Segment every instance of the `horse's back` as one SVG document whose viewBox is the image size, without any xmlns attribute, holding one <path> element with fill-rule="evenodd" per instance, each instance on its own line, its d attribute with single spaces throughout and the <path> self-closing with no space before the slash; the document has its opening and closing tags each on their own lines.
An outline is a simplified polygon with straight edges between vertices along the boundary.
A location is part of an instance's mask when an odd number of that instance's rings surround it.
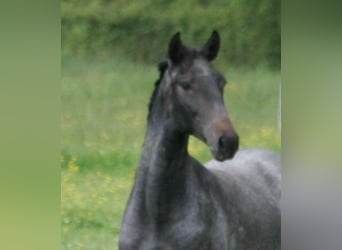
<svg viewBox="0 0 342 250">
<path fill-rule="evenodd" d="M 280 173 L 280 155 L 276 152 L 268 150 L 260 149 L 240 149 L 235 155 L 233 159 L 221 162 L 214 160 L 209 161 L 205 166 L 209 169 L 219 169 L 226 170 L 233 167 L 244 168 L 244 169 L 248 168 L 253 167 L 257 164 L 262 164 L 260 165 L 268 166 L 273 168 Z"/>
<path fill-rule="evenodd" d="M 205 166 L 208 170 L 212 172 L 219 177 L 222 181 L 227 182 L 224 180 L 230 181 L 230 183 L 241 182 L 246 179 L 251 183 L 259 184 L 264 185 L 280 192 L 281 168 L 281 162 L 280 155 L 274 151 L 258 149 L 244 149 L 237 152 L 233 159 L 221 162 L 214 160 L 209 161 Z"/>
<path fill-rule="evenodd" d="M 276 249 L 280 243 L 280 209 L 281 177 L 280 156 L 278 153 L 266 150 L 252 149 L 239 150 L 232 160 L 227 160 L 223 162 L 212 160 L 205 165 L 207 169 L 213 173 L 218 179 L 222 187 L 223 193 L 225 200 L 224 206 L 231 210 L 234 216 L 238 217 L 236 227 L 242 232 L 239 237 L 246 245 L 247 250 L 250 246 L 253 249 Z M 257 245 L 255 240 L 258 241 Z"/>
</svg>

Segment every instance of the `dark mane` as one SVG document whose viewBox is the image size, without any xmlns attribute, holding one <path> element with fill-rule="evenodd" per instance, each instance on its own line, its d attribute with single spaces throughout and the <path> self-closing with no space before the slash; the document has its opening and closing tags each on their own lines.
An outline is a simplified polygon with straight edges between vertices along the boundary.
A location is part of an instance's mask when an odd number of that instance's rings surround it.
<svg viewBox="0 0 342 250">
<path fill-rule="evenodd" d="M 148 107 L 148 120 L 150 119 L 150 115 L 153 104 L 157 94 L 158 90 L 159 87 L 164 74 L 167 69 L 168 65 L 168 63 L 167 61 L 163 61 L 158 64 L 159 76 L 159 78 L 157 79 L 155 83 L 155 87 L 151 96 L 150 101 Z"/>
</svg>

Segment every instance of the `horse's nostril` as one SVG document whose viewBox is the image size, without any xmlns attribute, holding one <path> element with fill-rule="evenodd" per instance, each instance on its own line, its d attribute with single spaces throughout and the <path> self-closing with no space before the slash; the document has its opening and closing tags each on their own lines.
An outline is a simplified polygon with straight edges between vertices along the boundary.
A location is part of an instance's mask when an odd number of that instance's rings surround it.
<svg viewBox="0 0 342 250">
<path fill-rule="evenodd" d="M 239 142 L 239 137 L 236 135 L 232 136 L 228 136 L 224 135 L 219 138 L 219 148 L 222 150 L 228 150 L 236 152 L 235 151 L 237 150 Z"/>
<path fill-rule="evenodd" d="M 229 143 L 229 140 L 227 136 L 221 136 L 219 139 L 219 146 L 220 148 L 224 148 L 228 147 Z"/>
</svg>

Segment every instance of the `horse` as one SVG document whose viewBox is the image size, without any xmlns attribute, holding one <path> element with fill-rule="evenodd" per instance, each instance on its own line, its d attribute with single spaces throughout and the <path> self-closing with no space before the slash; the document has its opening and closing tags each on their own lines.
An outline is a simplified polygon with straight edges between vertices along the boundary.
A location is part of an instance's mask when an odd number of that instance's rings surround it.
<svg viewBox="0 0 342 250">
<path fill-rule="evenodd" d="M 148 123 L 140 162 L 136 171 L 135 182 L 128 201 L 124 215 L 119 240 L 119 250 L 269 250 L 280 249 L 280 157 L 278 153 L 260 149 L 239 149 L 239 138 L 228 115 L 223 98 L 223 92 L 226 81 L 224 76 L 210 63 L 217 57 L 220 45 L 220 35 L 215 29 L 202 48 L 194 48 L 184 45 L 178 32 L 170 40 L 168 50 L 168 59 L 159 64 L 160 77 L 156 82 L 149 106 Z M 209 146 L 214 159 L 204 166 L 188 153 L 189 135 L 197 137 Z"/>
</svg>

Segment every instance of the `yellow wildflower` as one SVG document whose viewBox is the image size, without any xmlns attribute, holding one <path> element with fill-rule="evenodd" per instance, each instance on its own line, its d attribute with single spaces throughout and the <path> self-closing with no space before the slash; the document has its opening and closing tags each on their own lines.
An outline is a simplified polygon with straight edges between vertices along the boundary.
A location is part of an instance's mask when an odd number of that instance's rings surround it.
<svg viewBox="0 0 342 250">
<path fill-rule="evenodd" d="M 75 173 L 79 171 L 79 167 L 76 163 L 76 158 L 74 158 L 69 162 L 68 166 L 68 170 L 71 172 Z"/>
</svg>

